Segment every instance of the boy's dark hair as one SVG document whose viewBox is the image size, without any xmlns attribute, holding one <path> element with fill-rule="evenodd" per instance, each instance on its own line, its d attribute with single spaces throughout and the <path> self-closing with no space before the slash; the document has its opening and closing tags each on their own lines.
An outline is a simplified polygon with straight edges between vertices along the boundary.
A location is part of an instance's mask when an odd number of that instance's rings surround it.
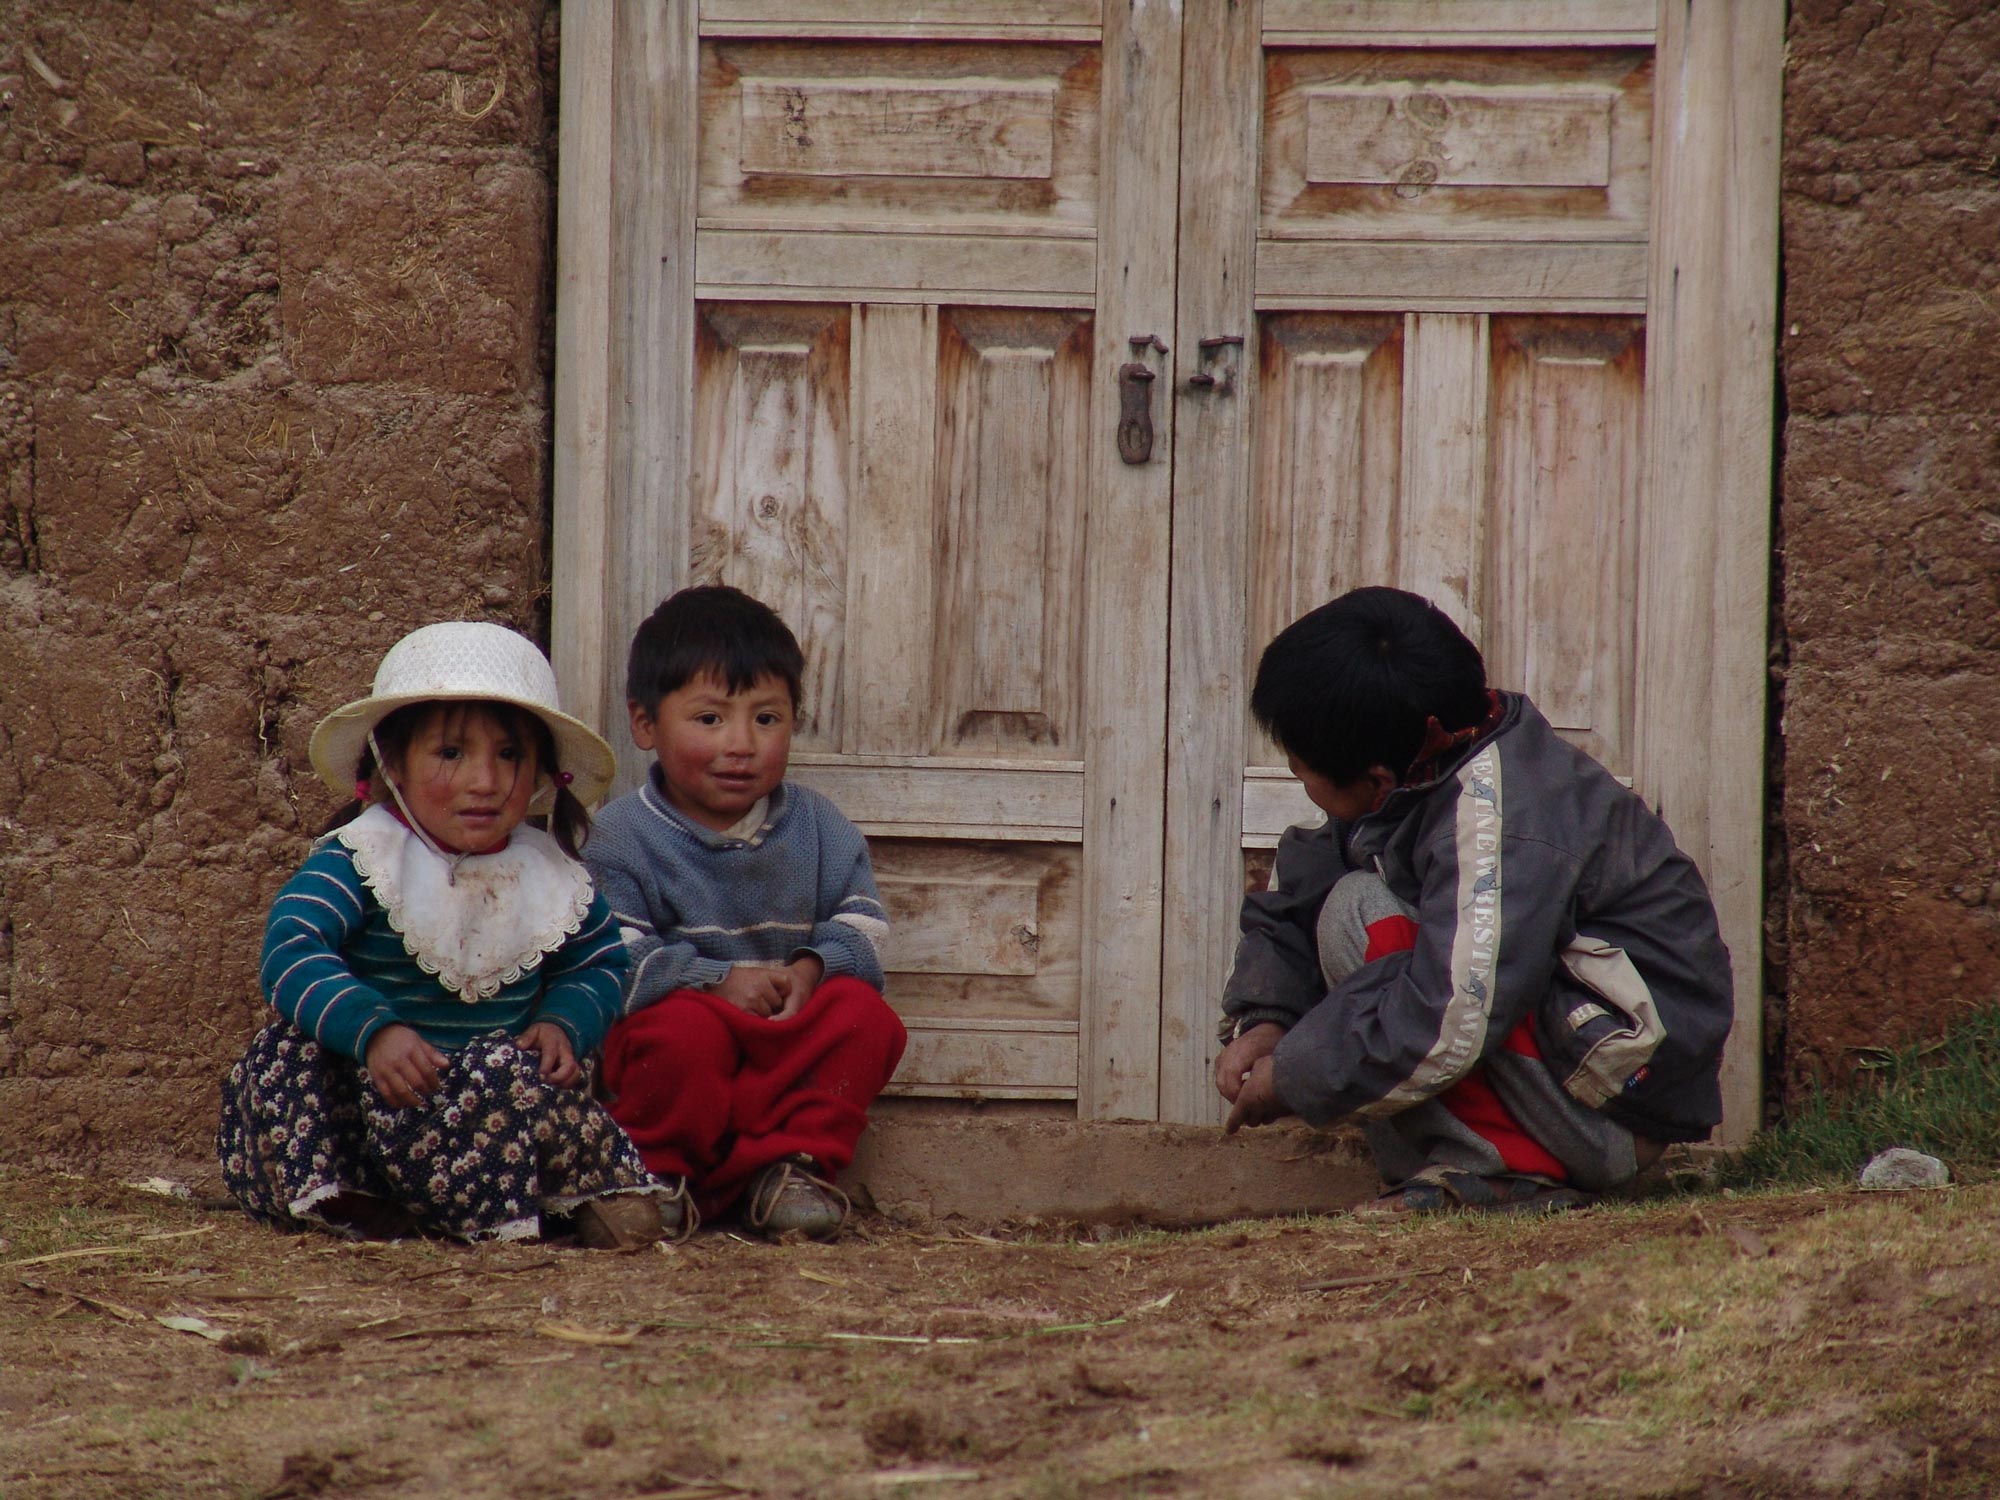
<svg viewBox="0 0 2000 1500">
<path fill-rule="evenodd" d="M 628 657 L 626 697 L 652 713 L 663 698 L 704 673 L 717 677 L 731 693 L 749 690 L 760 677 L 776 676 L 787 685 L 795 712 L 801 703 L 804 656 L 796 638 L 774 609 L 737 589 L 723 584 L 681 589 L 664 600 L 635 632 Z"/>
<path fill-rule="evenodd" d="M 1301 617 L 1274 638 L 1261 657 L 1251 696 L 1252 713 L 1278 745 L 1319 775 L 1348 784 L 1379 764 L 1402 778 L 1420 752 L 1431 716 L 1449 731 L 1478 725 L 1488 713 L 1485 667 L 1478 649 L 1441 610 L 1422 597 L 1385 586 L 1354 589 Z"/>
</svg>

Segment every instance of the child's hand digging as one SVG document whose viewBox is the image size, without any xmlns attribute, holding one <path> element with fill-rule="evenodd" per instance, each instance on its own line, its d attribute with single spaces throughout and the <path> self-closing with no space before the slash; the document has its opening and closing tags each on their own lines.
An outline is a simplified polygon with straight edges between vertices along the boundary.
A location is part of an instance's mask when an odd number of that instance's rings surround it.
<svg viewBox="0 0 2000 1500">
<path fill-rule="evenodd" d="M 417 1105 L 438 1089 L 441 1070 L 447 1065 L 447 1057 L 408 1025 L 388 1024 L 370 1038 L 363 1063 L 378 1094 L 387 1104 L 399 1108 Z"/>
<path fill-rule="evenodd" d="M 1225 1134 L 1233 1134 L 1243 1126 L 1257 1126 L 1288 1115 L 1293 1112 L 1277 1091 L 1275 1084 L 1275 1067 L 1271 1057 L 1267 1055 L 1258 1060 L 1242 1078 L 1234 1103 L 1225 1124 Z"/>
<path fill-rule="evenodd" d="M 1282 1026 L 1267 1022 L 1249 1028 L 1225 1046 L 1216 1061 L 1214 1079 L 1218 1092 L 1227 1100 L 1233 1103 L 1237 1100 L 1243 1082 L 1258 1061 L 1271 1055 L 1286 1033 Z"/>
</svg>

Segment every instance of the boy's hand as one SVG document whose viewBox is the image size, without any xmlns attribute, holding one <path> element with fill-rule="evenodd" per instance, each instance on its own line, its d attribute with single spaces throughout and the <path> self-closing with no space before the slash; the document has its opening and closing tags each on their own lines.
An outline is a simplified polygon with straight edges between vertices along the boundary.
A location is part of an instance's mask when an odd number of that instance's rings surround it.
<svg viewBox="0 0 2000 1500">
<path fill-rule="evenodd" d="M 1223 1048 L 1215 1064 L 1214 1078 L 1219 1094 L 1233 1104 L 1238 1098 L 1244 1079 L 1258 1061 L 1270 1055 L 1286 1033 L 1284 1027 L 1268 1022 L 1251 1027 Z"/>
<path fill-rule="evenodd" d="M 363 1062 L 375 1089 L 385 1103 L 400 1109 L 418 1104 L 438 1090 L 440 1075 L 448 1060 L 445 1054 L 424 1039 L 414 1028 L 395 1022 L 382 1028 L 370 1039 Z"/>
<path fill-rule="evenodd" d="M 1233 1106 L 1225 1123 L 1225 1134 L 1233 1134 L 1244 1125 L 1255 1126 L 1292 1114 L 1275 1087 L 1275 1066 L 1271 1057 L 1267 1055 L 1258 1060 L 1242 1080 Z"/>
<path fill-rule="evenodd" d="M 782 1007 L 773 1019 L 785 1019 L 799 1012 L 816 990 L 824 976 L 824 962 L 815 954 L 806 954 L 782 968 L 771 972 L 784 977 L 781 982 L 786 986 L 786 996 Z"/>
<path fill-rule="evenodd" d="M 760 1017 L 771 1017 L 781 1010 L 788 998 L 788 987 L 783 982 L 784 970 L 763 968 L 737 963 L 721 981 L 712 986 L 710 991 L 735 1006 Z"/>
<path fill-rule="evenodd" d="M 541 1079 L 560 1088 L 573 1086 L 582 1078 L 582 1069 L 575 1057 L 572 1044 L 567 1033 L 553 1021 L 535 1021 L 513 1039 L 521 1050 L 538 1054 Z"/>
</svg>

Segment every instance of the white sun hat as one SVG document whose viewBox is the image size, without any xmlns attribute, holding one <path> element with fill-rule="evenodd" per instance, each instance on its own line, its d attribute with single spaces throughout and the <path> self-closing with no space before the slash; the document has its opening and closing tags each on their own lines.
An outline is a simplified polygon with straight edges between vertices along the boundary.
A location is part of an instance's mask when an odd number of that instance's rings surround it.
<svg viewBox="0 0 2000 1500">
<path fill-rule="evenodd" d="M 607 742 L 590 727 L 560 710 L 555 676 L 547 658 L 528 638 L 498 624 L 455 621 L 424 626 L 405 636 L 386 653 L 375 675 L 373 693 L 330 712 L 317 726 L 310 741 L 310 761 L 324 782 L 342 796 L 352 795 L 358 763 L 372 731 L 391 713 L 405 706 L 430 700 L 495 701 L 519 706 L 543 720 L 554 738 L 560 768 L 573 778 L 569 789 L 589 808 L 601 800 L 615 774 L 615 756 Z"/>
</svg>

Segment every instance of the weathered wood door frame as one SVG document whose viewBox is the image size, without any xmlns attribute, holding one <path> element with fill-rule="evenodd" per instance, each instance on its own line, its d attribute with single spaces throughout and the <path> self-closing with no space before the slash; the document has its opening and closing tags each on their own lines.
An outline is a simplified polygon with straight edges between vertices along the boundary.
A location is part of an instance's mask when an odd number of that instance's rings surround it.
<svg viewBox="0 0 2000 1500">
<path fill-rule="evenodd" d="M 1636 783 L 1708 872 L 1735 962 L 1740 1015 L 1724 1075 L 1731 1141 L 1755 1127 L 1760 1101 L 1763 767 L 1782 6 L 1697 6 L 1661 0 L 1655 33 L 1655 166 L 1648 286 Z M 683 510 L 661 502 L 687 471 L 693 391 L 669 379 L 656 351 L 694 344 L 695 93 L 696 9 L 690 1 L 590 0 L 565 12 L 561 83 L 553 620 L 554 662 L 570 703 L 614 728 L 622 721 L 622 650 L 605 597 L 658 598 L 676 583 L 669 560 L 687 556 Z M 1164 757 L 1101 757 L 1086 789 L 1086 833 L 1183 878 L 1091 892 L 1086 943 L 1100 973 L 1161 982 L 1162 1006 L 1124 1003 L 1084 1029 L 1080 1111 L 1086 1117 L 1214 1119 L 1209 1034 L 1241 885 L 1242 633 L 1241 511 L 1248 481 L 1241 403 L 1170 399 L 1160 434 L 1175 462 L 1128 469 L 1107 458 L 1092 585 L 1131 594 L 1131 618 L 1155 617 L 1168 569 L 1119 552 L 1120 518 L 1177 493 L 1205 498 L 1177 509 L 1167 636 L 1091 643 L 1092 723 L 1134 706 L 1115 701 L 1172 671 Z M 1100 265 L 1099 369 L 1114 369 L 1128 334 L 1172 326 L 1177 390 L 1198 367 L 1200 338 L 1253 330 L 1249 267 L 1256 253 L 1256 185 L 1214 167 L 1243 157 L 1254 116 L 1216 106 L 1234 90 L 1259 86 L 1259 6 L 1189 3 L 1180 99 L 1154 98 L 1107 123 L 1106 150 L 1171 173 L 1165 143 L 1180 142 L 1182 243 L 1206 246 L 1207 266 L 1182 265 L 1176 302 L 1172 245 L 1140 248 L 1158 262 Z M 1104 48 L 1161 46 L 1169 7 L 1106 6 Z M 1379 40 L 1395 15 L 1372 0 L 1324 0 L 1313 27 L 1358 26 Z M 1106 174 L 1104 224 L 1156 182 L 1137 171 Z M 1489 25 L 1499 8 L 1466 4 L 1467 44 L 1506 43 Z M 1157 1046 L 1157 1092 L 1115 1063 Z M 1164 931 L 1174 959 L 1131 950 L 1131 934 Z M 1098 432 L 1115 425 L 1111 382 L 1097 381 Z"/>
</svg>

